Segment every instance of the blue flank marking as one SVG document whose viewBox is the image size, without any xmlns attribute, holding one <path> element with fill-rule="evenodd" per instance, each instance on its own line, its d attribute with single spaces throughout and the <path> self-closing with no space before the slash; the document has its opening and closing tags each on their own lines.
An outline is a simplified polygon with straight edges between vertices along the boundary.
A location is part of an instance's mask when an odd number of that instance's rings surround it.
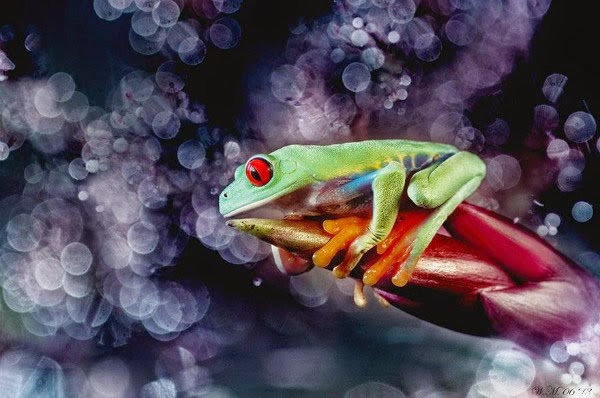
<svg viewBox="0 0 600 398">
<path fill-rule="evenodd" d="M 419 169 L 423 167 L 426 164 L 430 163 L 432 159 L 429 155 L 423 154 L 418 154 L 414 156 L 414 167 L 415 169 Z"/>
<path fill-rule="evenodd" d="M 368 189 L 370 189 L 372 181 L 373 181 L 379 172 L 379 170 L 374 171 L 366 173 L 355 178 L 351 181 L 345 184 L 340 188 L 340 192 L 342 196 L 349 195 Z"/>
<path fill-rule="evenodd" d="M 371 187 L 373 181 L 380 171 L 380 169 L 353 176 L 351 181 L 336 189 L 338 197 L 338 200 L 344 200 L 344 198 L 351 198 L 355 197 L 357 193 L 368 191 Z M 419 170 L 428 166 L 434 163 L 443 161 L 452 156 L 455 153 L 446 153 L 432 157 L 427 154 L 417 154 L 410 156 L 405 156 L 402 160 L 406 170 L 407 174 L 413 171 Z"/>
</svg>

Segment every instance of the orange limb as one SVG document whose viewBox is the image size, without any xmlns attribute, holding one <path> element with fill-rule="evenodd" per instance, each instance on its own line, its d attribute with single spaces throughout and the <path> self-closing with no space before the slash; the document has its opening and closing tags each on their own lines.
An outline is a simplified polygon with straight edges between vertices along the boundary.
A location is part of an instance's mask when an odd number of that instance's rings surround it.
<svg viewBox="0 0 600 398">
<path fill-rule="evenodd" d="M 331 240 L 313 254 L 313 263 L 320 267 L 327 267 L 331 261 L 339 251 L 347 249 L 353 240 L 364 232 L 367 224 L 366 220 L 356 217 L 349 217 L 335 220 L 327 220 L 323 222 L 323 227 L 327 232 L 335 234 Z"/>
<path fill-rule="evenodd" d="M 406 239 L 407 235 L 406 235 L 397 239 L 393 246 L 387 251 L 374 263 L 364 272 L 363 281 L 366 285 L 373 286 L 393 267 L 397 264 L 404 262 L 410 253 L 412 247 L 411 243 L 413 238 Z"/>
<path fill-rule="evenodd" d="M 377 253 L 382 254 L 396 241 L 401 234 L 407 233 L 425 221 L 429 212 L 426 211 L 416 210 L 415 211 L 407 212 L 398 216 L 398 220 L 389 235 L 377 245 Z"/>
<path fill-rule="evenodd" d="M 351 217 L 347 217 L 338 219 L 328 220 L 323 221 L 323 229 L 327 232 L 331 234 L 337 234 L 343 229 L 351 225 L 358 225 L 365 224 L 366 220 L 362 218 L 353 216 Z"/>
<path fill-rule="evenodd" d="M 363 279 L 364 284 L 372 286 L 378 283 L 381 278 L 399 263 L 400 268 L 392 278 L 392 283 L 397 286 L 401 287 L 405 285 L 410 278 L 410 274 L 403 270 L 401 266 L 410 254 L 415 236 L 418 232 L 418 228 L 427 218 L 428 212 L 422 211 L 414 211 L 403 215 L 402 219 L 398 221 L 388 236 L 377 246 L 377 252 L 382 256 L 364 272 Z"/>
<path fill-rule="evenodd" d="M 355 305 L 362 308 L 366 306 L 367 302 L 367 300 L 364 291 L 364 286 L 362 282 L 358 280 L 355 283 L 353 295 L 354 299 Z"/>
<path fill-rule="evenodd" d="M 410 279 L 411 275 L 412 274 L 408 272 L 401 268 L 400 268 L 392 278 L 392 282 L 395 286 L 402 287 L 406 285 Z"/>
</svg>

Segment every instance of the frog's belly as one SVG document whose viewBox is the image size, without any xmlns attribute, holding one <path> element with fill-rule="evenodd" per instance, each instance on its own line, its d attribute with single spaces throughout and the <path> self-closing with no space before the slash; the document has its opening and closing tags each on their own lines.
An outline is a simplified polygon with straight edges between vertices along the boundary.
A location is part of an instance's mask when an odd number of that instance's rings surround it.
<svg viewBox="0 0 600 398">
<path fill-rule="evenodd" d="M 332 181 L 307 187 L 278 199 L 275 203 L 279 208 L 283 209 L 286 214 L 286 218 L 301 218 L 309 216 L 339 216 L 354 215 L 369 216 L 372 211 L 372 193 L 370 190 L 363 192 L 358 191 L 354 194 L 350 196 L 346 195 L 336 195 L 339 189 L 346 181 Z"/>
</svg>

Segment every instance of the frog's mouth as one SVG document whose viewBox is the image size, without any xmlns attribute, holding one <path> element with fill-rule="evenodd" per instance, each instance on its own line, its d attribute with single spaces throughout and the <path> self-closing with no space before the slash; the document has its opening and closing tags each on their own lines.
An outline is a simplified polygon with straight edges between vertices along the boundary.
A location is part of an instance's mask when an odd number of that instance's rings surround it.
<svg viewBox="0 0 600 398">
<path fill-rule="evenodd" d="M 252 211 L 256 209 L 261 208 L 273 203 L 278 204 L 280 199 L 288 197 L 294 197 L 296 201 L 301 201 L 302 195 L 306 195 L 305 189 L 297 184 L 292 183 L 279 191 L 269 196 L 259 199 L 255 199 L 249 203 L 236 208 L 230 208 L 228 200 L 228 192 L 224 191 L 221 195 L 219 203 L 219 210 L 223 217 L 228 218 Z"/>
<path fill-rule="evenodd" d="M 274 201 L 283 195 L 276 194 L 271 196 L 243 206 L 225 213 L 223 213 L 223 217 L 228 218 L 241 214 L 245 213 L 250 211 L 264 206 Z"/>
</svg>

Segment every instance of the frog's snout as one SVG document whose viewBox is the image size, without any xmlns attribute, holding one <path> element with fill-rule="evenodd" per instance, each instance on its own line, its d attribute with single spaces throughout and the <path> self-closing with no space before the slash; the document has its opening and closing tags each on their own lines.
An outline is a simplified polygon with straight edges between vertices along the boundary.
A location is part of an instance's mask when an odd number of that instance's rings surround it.
<svg viewBox="0 0 600 398">
<path fill-rule="evenodd" d="M 227 202 L 229 198 L 229 195 L 227 191 L 222 191 L 220 195 L 219 196 L 219 212 L 222 214 L 220 215 L 224 215 L 229 211 L 225 208 L 227 207 Z"/>
</svg>

